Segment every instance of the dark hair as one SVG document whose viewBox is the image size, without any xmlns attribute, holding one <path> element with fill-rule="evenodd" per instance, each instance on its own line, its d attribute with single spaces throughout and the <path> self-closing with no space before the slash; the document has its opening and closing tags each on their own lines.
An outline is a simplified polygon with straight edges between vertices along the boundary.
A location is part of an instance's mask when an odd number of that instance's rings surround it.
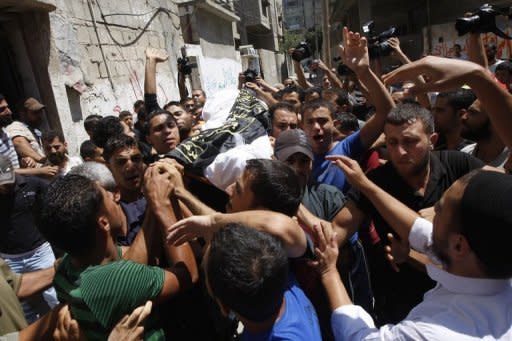
<svg viewBox="0 0 512 341">
<path fill-rule="evenodd" d="M 297 212 L 300 203 L 302 199 L 302 191 L 298 177 L 292 168 L 283 162 L 275 160 L 257 159 L 247 160 L 245 170 L 252 175 L 251 190 L 254 194 L 256 205 L 264 207 L 272 211 L 282 213 L 289 216 L 294 216 Z"/>
<path fill-rule="evenodd" d="M 340 129 L 347 131 L 355 131 L 359 130 L 359 123 L 357 117 L 351 113 L 345 112 L 344 112 L 337 115 L 336 116 L 336 120 L 338 121 L 338 125 Z"/>
<path fill-rule="evenodd" d="M 208 283 L 212 293 L 216 298 L 235 312 L 250 320 L 259 322 L 268 320 L 279 312 L 288 280 L 288 257 L 282 244 L 276 237 L 252 228 L 237 224 L 228 224 L 214 235 L 210 244 L 206 267 Z"/>
<path fill-rule="evenodd" d="M 477 169 L 456 180 L 464 186 L 464 192 L 460 201 L 455 209 L 457 218 L 454 225 L 458 225 L 459 231 L 467 240 L 471 249 L 475 253 L 485 272 L 491 278 L 499 278 L 506 279 L 512 277 L 512 252 L 508 249 L 510 240 L 512 236 L 512 214 L 510 210 L 510 204 L 512 200 L 512 179 L 509 175 L 496 172 Z"/>
<path fill-rule="evenodd" d="M 321 87 L 310 87 L 304 91 L 304 96 L 305 98 L 309 95 L 313 93 L 318 93 L 319 97 L 322 98 L 322 93 L 323 91 Z"/>
<path fill-rule="evenodd" d="M 441 92 L 437 95 L 437 98 L 446 98 L 449 106 L 456 112 L 462 109 L 468 109 L 471 105 L 477 98 L 475 94 L 470 90 L 461 88 L 453 91 Z"/>
<path fill-rule="evenodd" d="M 317 99 L 319 100 L 312 101 L 303 105 L 301 109 L 301 114 L 303 119 L 305 118 L 304 113 L 308 111 L 312 111 L 316 110 L 320 108 L 324 108 L 328 109 L 332 118 L 334 118 L 335 109 L 331 102 L 321 99 Z"/>
<path fill-rule="evenodd" d="M 495 70 L 496 72 L 499 71 L 506 71 L 511 74 L 512 74 L 512 63 L 508 61 L 501 62 L 503 63 L 498 64 Z"/>
<path fill-rule="evenodd" d="M 142 100 L 138 100 L 134 102 L 133 106 L 135 110 L 136 110 L 142 106 L 144 106 L 145 102 Z"/>
<path fill-rule="evenodd" d="M 123 134 L 124 130 L 119 118 L 114 116 L 108 116 L 102 118 L 97 124 L 97 125 L 93 132 L 92 139 L 93 143 L 99 147 L 104 148 L 105 144 L 109 138 L 118 135 Z"/>
<path fill-rule="evenodd" d="M 189 97 L 184 97 L 186 98 L 182 98 L 180 101 L 180 104 L 182 105 L 186 105 L 184 104 L 188 101 L 193 101 L 193 98 Z"/>
<path fill-rule="evenodd" d="M 166 115 L 172 119 L 175 123 L 177 126 L 177 123 L 175 117 L 169 111 L 161 109 L 157 109 L 152 112 L 148 115 L 147 115 L 144 128 L 144 136 L 148 136 L 150 132 L 150 123 L 153 118 L 160 115 Z"/>
<path fill-rule="evenodd" d="M 288 86 L 290 87 L 286 87 L 278 92 L 278 96 L 279 100 L 282 100 L 283 95 L 288 94 L 290 94 L 296 92 L 299 96 L 299 98 L 300 102 L 304 102 L 304 98 L 305 96 L 303 88 L 298 86 Z"/>
<path fill-rule="evenodd" d="M 2 94 L 0 92 L 0 101 L 4 100 L 7 98 Z"/>
<path fill-rule="evenodd" d="M 137 147 L 138 149 L 138 144 L 136 140 L 132 137 L 124 134 L 119 134 L 121 135 L 114 136 L 108 139 L 104 147 L 103 153 L 104 161 L 109 162 L 112 156 L 120 149 Z"/>
<path fill-rule="evenodd" d="M 93 181 L 82 176 L 70 174 L 63 177 L 58 178 L 50 184 L 42 202 L 41 215 L 39 223 L 39 229 L 50 243 L 73 256 L 79 256 L 84 254 L 95 247 L 96 218 L 103 201 L 102 193 L 98 185 Z"/>
<path fill-rule="evenodd" d="M 43 144 L 48 144 L 52 142 L 55 138 L 59 138 L 60 142 L 64 143 L 65 141 L 64 134 L 63 136 L 62 132 L 54 130 L 50 130 L 42 134 L 42 140 Z"/>
<path fill-rule="evenodd" d="M 102 116 L 93 114 L 86 117 L 84 121 L 84 127 L 87 132 L 91 132 L 91 134 L 92 134 L 97 124 L 102 118 Z"/>
<path fill-rule="evenodd" d="M 183 104 L 178 101 L 172 101 L 168 102 L 168 103 L 164 105 L 163 109 L 166 110 L 171 106 L 178 106 L 182 108 L 183 109 L 185 109 L 183 105 Z"/>
<path fill-rule="evenodd" d="M 92 141 L 88 140 L 87 140 L 83 142 L 80 147 L 80 155 L 84 160 L 87 158 L 94 158 L 96 148 L 98 148 Z"/>
<path fill-rule="evenodd" d="M 125 111 L 122 111 L 120 112 L 118 117 L 120 118 L 118 119 L 122 119 L 121 120 L 128 116 L 132 116 L 132 113 L 129 111 L 123 110 Z"/>
<path fill-rule="evenodd" d="M 403 103 L 398 105 L 391 110 L 386 118 L 386 124 L 390 124 L 392 125 L 399 126 L 406 123 L 411 124 L 418 120 L 419 120 L 423 123 L 424 129 L 427 134 L 432 134 L 434 131 L 434 121 L 430 111 L 415 103 Z"/>
<path fill-rule="evenodd" d="M 272 122 L 274 117 L 275 111 L 280 109 L 281 110 L 289 111 L 289 112 L 297 114 L 294 107 L 291 103 L 287 102 L 278 102 L 270 107 L 269 111 L 270 117 L 271 122 Z"/>
</svg>

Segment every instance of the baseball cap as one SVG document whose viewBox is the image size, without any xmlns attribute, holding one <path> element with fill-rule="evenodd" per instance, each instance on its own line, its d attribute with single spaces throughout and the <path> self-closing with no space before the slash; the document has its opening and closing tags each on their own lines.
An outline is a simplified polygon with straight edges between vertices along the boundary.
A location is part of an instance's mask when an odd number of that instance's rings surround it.
<svg viewBox="0 0 512 341">
<path fill-rule="evenodd" d="M 24 103 L 24 108 L 28 110 L 35 111 L 41 110 L 41 109 L 45 108 L 45 105 L 41 104 L 39 101 L 34 98 L 30 97 Z"/>
<path fill-rule="evenodd" d="M 11 184 L 15 182 L 15 171 L 13 166 L 12 163 L 8 157 L 4 155 L 0 155 L 0 185 L 9 184 Z"/>
<path fill-rule="evenodd" d="M 300 129 L 292 129 L 282 132 L 278 137 L 275 142 L 275 147 L 274 152 L 277 159 L 281 161 L 285 161 L 292 155 L 299 152 L 304 154 L 312 160 L 314 158 L 312 149 L 304 132 Z"/>
</svg>

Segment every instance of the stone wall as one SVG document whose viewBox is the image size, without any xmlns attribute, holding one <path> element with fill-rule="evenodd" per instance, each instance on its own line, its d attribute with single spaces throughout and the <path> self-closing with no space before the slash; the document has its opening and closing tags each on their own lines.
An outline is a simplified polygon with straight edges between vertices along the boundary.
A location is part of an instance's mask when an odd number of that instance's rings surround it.
<svg viewBox="0 0 512 341">
<path fill-rule="evenodd" d="M 173 100 L 178 99 L 176 59 L 183 44 L 177 7 L 172 0 L 125 0 L 121 1 L 103 0 L 88 1 L 84 0 L 55 0 L 56 10 L 50 13 L 50 22 L 53 48 L 49 70 L 51 82 L 60 119 L 71 153 L 76 155 L 81 141 L 87 139 L 83 125 L 83 119 L 91 114 L 108 115 L 116 115 L 122 110 L 132 110 L 132 106 L 135 101 L 143 98 L 145 50 L 148 46 L 166 49 L 170 57 L 168 62 L 160 65 L 157 70 L 157 87 L 160 104 Z M 134 41 L 159 7 L 165 8 L 168 12 L 160 12 L 136 42 Z"/>
</svg>

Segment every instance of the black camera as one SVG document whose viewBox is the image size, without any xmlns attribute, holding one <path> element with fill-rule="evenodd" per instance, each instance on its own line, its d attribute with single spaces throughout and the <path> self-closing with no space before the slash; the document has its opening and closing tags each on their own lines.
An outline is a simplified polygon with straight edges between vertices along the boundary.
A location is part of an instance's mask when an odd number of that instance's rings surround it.
<svg viewBox="0 0 512 341">
<path fill-rule="evenodd" d="M 252 82 L 252 83 L 256 82 L 256 79 L 258 76 L 259 75 L 257 71 L 249 68 L 243 72 L 244 77 L 246 82 Z"/>
<path fill-rule="evenodd" d="M 294 61 L 300 62 L 305 59 L 306 59 L 312 56 L 311 49 L 307 42 L 303 41 L 298 44 L 295 48 L 291 56 Z"/>
<path fill-rule="evenodd" d="M 191 65 L 188 57 L 184 57 L 182 58 L 178 58 L 177 62 L 178 66 L 178 70 L 184 74 L 185 75 L 190 75 L 192 72 L 192 65 Z"/>
<path fill-rule="evenodd" d="M 374 23 L 375 22 L 371 21 L 363 25 L 363 31 L 366 36 L 368 40 L 368 47 L 370 58 L 374 58 L 382 56 L 388 56 L 394 49 L 388 44 L 388 39 L 395 37 L 399 37 L 399 32 L 398 27 L 392 26 L 387 30 L 379 34 L 375 34 L 374 29 Z"/>
<path fill-rule="evenodd" d="M 496 27 L 496 16 L 504 14 L 497 11 L 491 6 L 489 4 L 485 4 L 479 8 L 477 12 L 471 14 L 470 16 L 457 18 L 455 26 L 459 36 L 462 36 L 470 32 L 473 33 L 487 33 L 489 32 L 494 33 L 498 36 L 505 39 L 512 39 L 512 38 Z"/>
</svg>

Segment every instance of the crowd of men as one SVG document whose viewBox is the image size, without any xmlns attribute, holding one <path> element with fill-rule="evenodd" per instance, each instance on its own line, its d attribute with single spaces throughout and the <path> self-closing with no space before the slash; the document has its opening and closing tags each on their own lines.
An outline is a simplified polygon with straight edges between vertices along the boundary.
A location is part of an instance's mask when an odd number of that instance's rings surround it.
<svg viewBox="0 0 512 341">
<path fill-rule="evenodd" d="M 118 116 L 89 115 L 83 122 L 90 139 L 80 145 L 80 157 L 69 156 L 62 132 L 41 129 L 46 107 L 35 98 L 27 98 L 11 112 L 9 98 L 0 97 L 0 340 L 310 340 L 512 340 L 512 253 L 507 245 L 512 238 L 512 159 L 512 126 L 511 63 L 496 61 L 496 47 L 484 45 L 479 34 L 469 34 L 466 56 L 451 59 L 429 56 L 413 62 L 402 52 L 397 37 L 390 40 L 394 56 L 404 65 L 384 76 L 372 68 L 366 38 L 345 28 L 339 52 L 344 66 L 333 71 L 321 61 L 314 61 L 308 80 L 300 62 L 294 61 L 297 79 L 285 79 L 282 84 L 269 85 L 263 78 L 248 79 L 240 73 L 240 92 L 257 98 L 267 109 L 263 114 L 273 158 L 246 159 L 234 183 L 220 190 L 179 158 L 172 157 L 191 139 L 206 139 L 208 102 L 205 92 L 195 88 L 189 98 L 180 72 L 180 100 L 160 105 L 157 99 L 157 65 L 168 60 L 164 51 L 147 48 L 143 100 L 136 100 L 132 111 L 121 111 Z"/>
</svg>

